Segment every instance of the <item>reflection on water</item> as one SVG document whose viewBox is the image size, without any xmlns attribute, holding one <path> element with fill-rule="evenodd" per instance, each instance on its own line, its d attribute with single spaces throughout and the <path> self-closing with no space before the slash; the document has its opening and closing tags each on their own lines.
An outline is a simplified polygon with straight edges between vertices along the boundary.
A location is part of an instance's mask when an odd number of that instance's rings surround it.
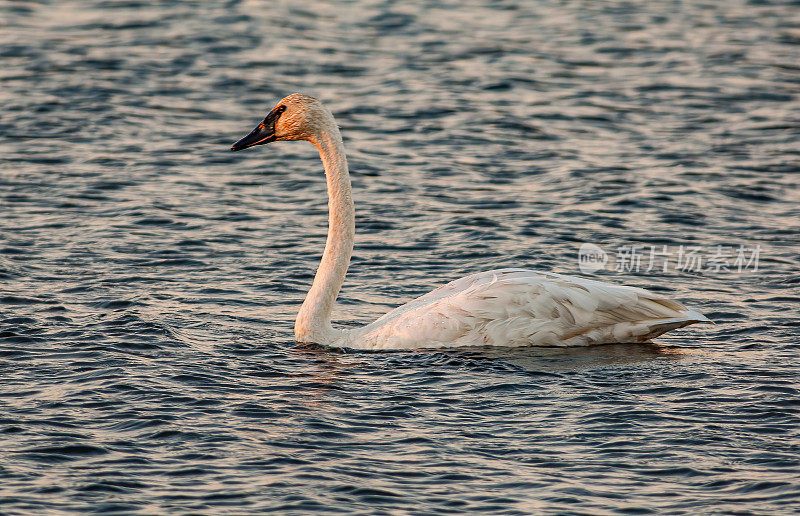
<svg viewBox="0 0 800 516">
<path fill-rule="evenodd" d="M 685 348 L 674 346 L 663 346 L 652 343 L 644 344 L 615 344 L 599 346 L 572 348 L 546 348 L 542 347 L 507 350 L 489 349 L 481 350 L 480 355 L 490 359 L 498 359 L 530 371 L 577 371 L 589 369 L 627 365 L 642 362 L 646 363 L 655 360 L 677 359 L 708 353 L 698 348 Z"/>
<path fill-rule="evenodd" d="M 798 17 L 791 2 L 481 2 L 228 2 L 223 5 L 126 1 L 0 4 L 0 135 L 0 372 L 0 501 L 9 515 L 72 512 L 200 514 L 277 512 L 574 513 L 790 513 L 800 498 L 797 307 L 798 236 Z M 619 246 L 762 246 L 758 272 L 600 271 L 594 277 L 653 289 L 699 308 L 718 324 L 680 329 L 650 344 L 568 349 L 467 349 L 402 353 L 364 353 L 294 345 L 292 322 L 321 253 L 327 223 L 322 169 L 310 145 L 284 143 L 244 154 L 227 149 L 276 100 L 295 90 L 319 96 L 334 111 L 346 141 L 358 214 L 355 254 L 336 317 L 343 325 L 366 324 L 391 308 L 461 275 L 509 265 L 578 274 L 577 248 L 586 241 L 613 253 Z"/>
</svg>

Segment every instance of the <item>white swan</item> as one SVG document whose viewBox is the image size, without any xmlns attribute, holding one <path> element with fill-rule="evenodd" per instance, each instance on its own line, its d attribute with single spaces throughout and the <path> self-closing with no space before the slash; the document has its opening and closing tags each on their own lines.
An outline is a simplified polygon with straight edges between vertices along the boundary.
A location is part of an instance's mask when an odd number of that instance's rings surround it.
<svg viewBox="0 0 800 516">
<path fill-rule="evenodd" d="M 502 269 L 475 274 L 453 281 L 393 310 L 369 325 L 354 329 L 333 329 L 330 315 L 347 270 L 353 249 L 355 226 L 355 214 L 348 169 L 341 135 L 331 113 L 315 98 L 296 92 L 281 100 L 252 132 L 233 145 L 232 152 L 278 140 L 308 140 L 318 149 L 325 169 L 329 202 L 329 229 L 325 249 L 312 285 L 296 318 L 295 335 L 298 342 L 372 350 L 470 346 L 581 346 L 596 344 L 646 341 L 670 330 L 699 322 L 710 322 L 705 316 L 675 301 L 639 288 L 615 285 L 552 273 L 544 273 L 521 269 Z"/>
</svg>

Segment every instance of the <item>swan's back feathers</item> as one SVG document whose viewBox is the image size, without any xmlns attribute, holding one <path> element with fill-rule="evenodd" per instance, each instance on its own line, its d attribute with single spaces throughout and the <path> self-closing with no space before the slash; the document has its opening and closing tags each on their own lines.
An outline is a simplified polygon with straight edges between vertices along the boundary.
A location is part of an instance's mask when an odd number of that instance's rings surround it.
<svg viewBox="0 0 800 516">
<path fill-rule="evenodd" d="M 521 269 L 502 269 L 472 275 L 453 281 L 390 312 L 373 323 L 349 336 L 346 346 L 371 349 L 390 349 L 421 347 L 453 347 L 469 345 L 521 346 L 570 346 L 622 342 L 643 342 L 672 329 L 709 319 L 679 303 L 643 289 L 609 284 L 581 278 Z"/>
</svg>

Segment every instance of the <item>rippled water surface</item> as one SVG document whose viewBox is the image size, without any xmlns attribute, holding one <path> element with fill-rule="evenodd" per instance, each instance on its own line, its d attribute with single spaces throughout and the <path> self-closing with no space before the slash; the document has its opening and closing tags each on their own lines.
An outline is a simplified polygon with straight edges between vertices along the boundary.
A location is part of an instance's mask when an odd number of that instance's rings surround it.
<svg viewBox="0 0 800 516">
<path fill-rule="evenodd" d="M 1 513 L 241 514 L 267 510 L 381 513 L 789 514 L 800 508 L 799 282 L 800 260 L 800 6 L 797 2 L 587 1 L 257 2 L 131 2 L 0 2 L 0 485 Z M 362 324 L 443 282 L 476 271 L 513 265 L 578 275 L 577 246 L 586 241 L 608 250 L 611 262 L 593 277 L 650 288 L 700 309 L 718 324 L 680 329 L 649 344 L 573 349 L 480 349 L 384 353 L 347 352 L 295 345 L 291 327 L 322 250 L 327 218 L 322 169 L 314 149 L 306 143 L 282 143 L 234 154 L 227 151 L 278 99 L 296 90 L 318 96 L 331 108 L 342 128 L 351 165 L 358 216 L 355 254 L 335 317 L 342 325 Z M 617 249 L 760 246 L 759 264 L 742 270 L 615 269 Z"/>
</svg>

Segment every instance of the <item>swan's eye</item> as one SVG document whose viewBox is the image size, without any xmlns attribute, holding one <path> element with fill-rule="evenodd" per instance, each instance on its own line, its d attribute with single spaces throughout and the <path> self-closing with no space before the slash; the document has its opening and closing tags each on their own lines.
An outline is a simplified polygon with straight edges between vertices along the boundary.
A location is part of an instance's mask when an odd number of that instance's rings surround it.
<svg viewBox="0 0 800 516">
<path fill-rule="evenodd" d="M 286 110 L 286 106 L 285 105 L 281 105 L 278 109 L 278 112 L 279 114 L 284 112 Z"/>
</svg>

